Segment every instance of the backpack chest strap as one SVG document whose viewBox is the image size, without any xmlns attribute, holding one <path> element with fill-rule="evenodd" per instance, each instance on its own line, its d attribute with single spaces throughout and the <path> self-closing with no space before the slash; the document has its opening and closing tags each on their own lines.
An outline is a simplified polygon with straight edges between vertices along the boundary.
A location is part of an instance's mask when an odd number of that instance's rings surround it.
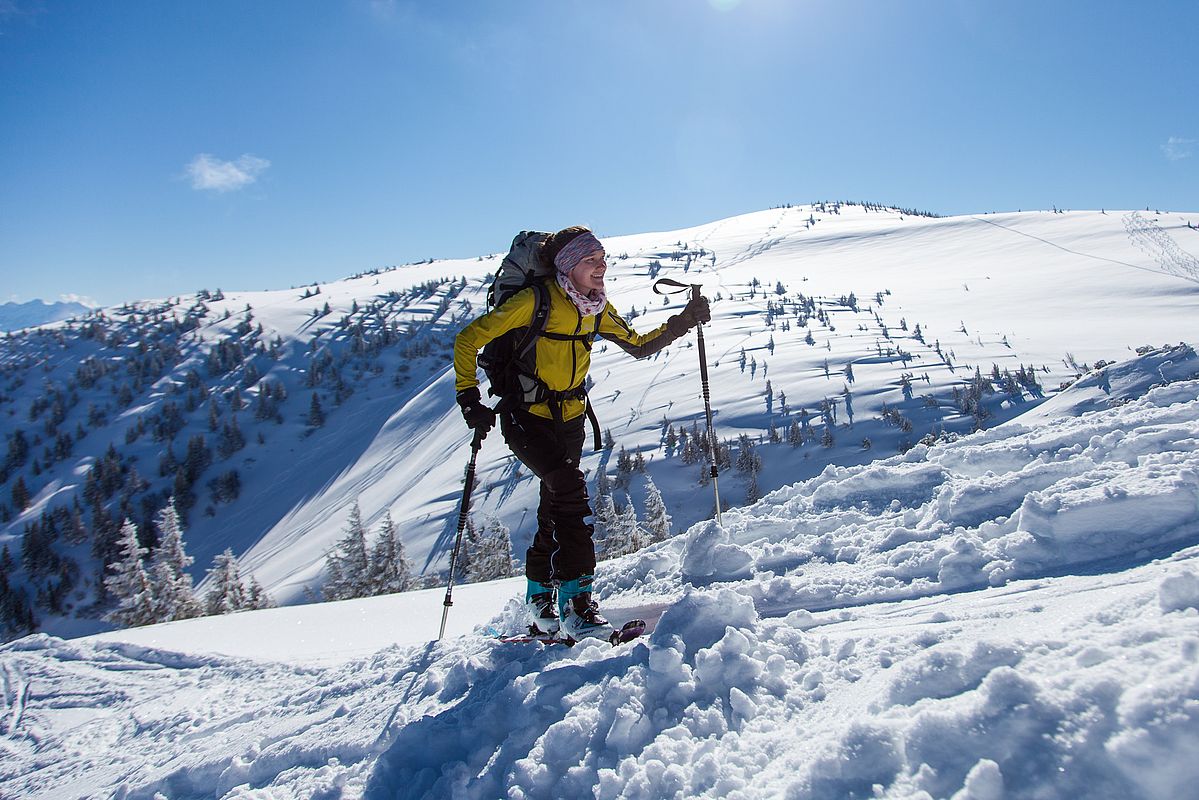
<svg viewBox="0 0 1199 800">
<path fill-rule="evenodd" d="M 550 332 L 543 329 L 536 334 L 545 338 L 557 341 L 569 341 L 582 343 L 587 350 L 591 350 L 594 340 L 599 334 L 601 318 L 601 314 L 596 314 L 593 330 L 587 333 L 581 334 L 565 334 Z"/>
<path fill-rule="evenodd" d="M 595 336 L 595 333 L 581 334 L 561 334 L 549 332 L 544 332 L 539 335 L 545 338 L 557 341 L 563 341 L 580 342 L 590 351 Z"/>
</svg>

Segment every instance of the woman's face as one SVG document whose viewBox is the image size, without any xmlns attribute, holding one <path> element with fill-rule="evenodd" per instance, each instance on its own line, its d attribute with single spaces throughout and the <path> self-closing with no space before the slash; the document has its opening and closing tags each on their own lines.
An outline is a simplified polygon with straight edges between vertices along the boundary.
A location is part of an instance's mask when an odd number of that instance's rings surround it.
<svg viewBox="0 0 1199 800">
<path fill-rule="evenodd" d="M 604 276 L 607 269 L 604 250 L 600 249 L 592 252 L 582 258 L 578 264 L 569 274 L 570 279 L 575 288 L 581 293 L 588 296 L 594 291 L 603 290 L 604 286 Z"/>
</svg>

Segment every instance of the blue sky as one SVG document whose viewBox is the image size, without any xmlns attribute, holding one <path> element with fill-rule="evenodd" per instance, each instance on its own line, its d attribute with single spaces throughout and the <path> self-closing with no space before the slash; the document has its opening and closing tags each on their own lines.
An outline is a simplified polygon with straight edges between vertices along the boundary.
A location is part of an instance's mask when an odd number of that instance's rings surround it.
<svg viewBox="0 0 1199 800">
<path fill-rule="evenodd" d="M 672 229 L 789 202 L 862 198 L 950 214 L 1038 208 L 1157 208 L 1199 212 L 1199 56 L 1196 2 L 943 2 L 763 0 L 446 1 L 0 0 L 0 301 L 80 295 L 105 304 L 212 289 L 282 288 L 430 257 L 466 257 L 504 249 L 516 230 L 590 224 L 603 236 Z"/>
</svg>

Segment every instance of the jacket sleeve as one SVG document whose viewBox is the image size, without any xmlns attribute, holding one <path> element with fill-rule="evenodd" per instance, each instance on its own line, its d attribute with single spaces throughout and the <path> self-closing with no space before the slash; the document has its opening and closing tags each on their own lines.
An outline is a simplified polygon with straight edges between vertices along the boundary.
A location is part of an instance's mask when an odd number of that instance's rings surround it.
<svg viewBox="0 0 1199 800">
<path fill-rule="evenodd" d="M 478 352 L 489 342 L 510 330 L 529 326 L 532 321 L 534 306 L 534 293 L 532 288 L 525 288 L 497 308 L 477 318 L 461 330 L 455 338 L 453 363 L 455 371 L 455 391 L 478 386 L 477 367 Z"/>
<path fill-rule="evenodd" d="M 602 317 L 599 328 L 599 334 L 604 338 L 615 343 L 627 353 L 638 359 L 645 358 L 660 351 L 684 334 L 687 330 L 686 326 L 676 322 L 676 315 L 663 324 L 646 334 L 637 333 L 616 311 L 610 302 L 601 313 Z"/>
</svg>

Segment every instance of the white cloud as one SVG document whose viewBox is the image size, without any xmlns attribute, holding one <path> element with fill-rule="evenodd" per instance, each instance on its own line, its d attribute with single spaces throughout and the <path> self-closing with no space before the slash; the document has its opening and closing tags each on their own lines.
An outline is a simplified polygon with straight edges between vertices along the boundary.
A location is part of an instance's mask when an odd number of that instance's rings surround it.
<svg viewBox="0 0 1199 800">
<path fill-rule="evenodd" d="M 59 301 L 66 303 L 77 303 L 92 308 L 99 308 L 101 304 L 89 297 L 71 293 L 67 294 L 63 294 L 59 296 Z"/>
<path fill-rule="evenodd" d="M 1168 140 L 1166 144 L 1160 146 L 1167 159 L 1175 161 L 1187 158 L 1192 155 L 1196 139 L 1191 139 L 1171 136 Z"/>
<path fill-rule="evenodd" d="M 24 22 L 30 21 L 36 16 L 46 12 L 40 0 L 31 3 L 24 0 L 0 0 L 0 37 L 5 35 L 5 27 L 9 21 Z"/>
<path fill-rule="evenodd" d="M 270 161 L 246 153 L 234 161 L 224 161 L 206 153 L 200 153 L 186 167 L 187 174 L 190 178 L 194 189 L 226 192 L 240 189 L 254 182 L 270 165 Z"/>
</svg>

